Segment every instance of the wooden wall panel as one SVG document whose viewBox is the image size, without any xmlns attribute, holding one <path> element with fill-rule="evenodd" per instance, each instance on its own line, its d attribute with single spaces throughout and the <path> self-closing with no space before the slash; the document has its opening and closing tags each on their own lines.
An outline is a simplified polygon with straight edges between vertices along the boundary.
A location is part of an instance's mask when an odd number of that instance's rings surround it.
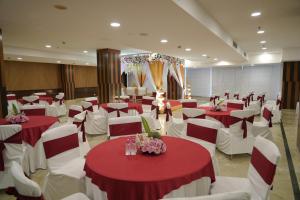
<svg viewBox="0 0 300 200">
<path fill-rule="evenodd" d="M 75 88 L 88 88 L 97 87 L 97 67 L 91 66 L 74 66 L 74 74 Z"/>
<path fill-rule="evenodd" d="M 167 78 L 168 90 L 167 95 L 168 99 L 171 99 L 176 100 L 181 98 L 182 89 L 181 88 L 177 82 L 174 78 L 174 77 L 169 74 L 171 73 L 168 73 L 168 80 Z"/>
<path fill-rule="evenodd" d="M 61 88 L 60 69 L 59 65 L 55 64 L 41 63 L 27 62 L 9 61 L 5 61 L 5 75 L 7 90 L 12 91 L 26 90 L 49 89 L 54 89 Z"/>
<path fill-rule="evenodd" d="M 7 114 L 7 107 L 6 90 L 5 75 L 4 70 L 5 72 L 4 65 L 3 49 L 2 38 L 2 31 L 0 28 L 0 117 L 5 117 Z"/>
<path fill-rule="evenodd" d="M 299 98 L 300 92 L 300 61 L 297 61 L 293 62 L 284 62 L 283 66 L 283 70 L 282 89 L 282 96 L 283 108 L 291 109 L 295 109 L 296 108 L 296 104 Z"/>
</svg>

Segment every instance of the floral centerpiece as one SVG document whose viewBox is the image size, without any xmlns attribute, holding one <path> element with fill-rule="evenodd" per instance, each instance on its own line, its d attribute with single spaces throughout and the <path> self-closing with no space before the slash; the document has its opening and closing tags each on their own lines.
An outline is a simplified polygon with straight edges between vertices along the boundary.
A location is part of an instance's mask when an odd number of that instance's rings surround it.
<svg viewBox="0 0 300 200">
<path fill-rule="evenodd" d="M 20 113 L 15 104 L 12 104 L 12 113 L 9 114 L 11 115 L 8 115 L 6 119 L 9 123 L 14 124 L 18 124 L 23 123 L 28 121 L 29 119 L 24 113 Z"/>
<path fill-rule="evenodd" d="M 135 140 L 136 145 L 139 151 L 144 152 L 142 153 L 157 154 L 157 155 L 166 152 L 167 147 L 165 143 L 160 139 L 161 137 L 160 133 L 151 131 L 151 130 L 146 119 L 143 117 L 142 116 L 142 121 L 145 131 L 145 133 L 141 134 L 137 134 Z"/>
<path fill-rule="evenodd" d="M 212 111 L 221 111 L 221 105 L 224 101 L 224 99 L 221 99 L 221 101 L 220 99 L 216 105 L 212 107 Z"/>
</svg>

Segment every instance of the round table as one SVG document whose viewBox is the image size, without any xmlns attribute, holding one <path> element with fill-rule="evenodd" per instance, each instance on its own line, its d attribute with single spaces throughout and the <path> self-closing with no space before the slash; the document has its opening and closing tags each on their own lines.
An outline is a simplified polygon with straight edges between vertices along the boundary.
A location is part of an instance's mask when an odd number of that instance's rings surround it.
<svg viewBox="0 0 300 200">
<path fill-rule="evenodd" d="M 88 153 L 84 169 L 87 176 L 98 189 L 106 193 L 109 200 L 115 200 L 119 199 L 128 200 L 156 200 L 162 198 L 168 193 L 194 181 L 205 177 L 214 182 L 215 178 L 211 157 L 208 151 L 200 145 L 187 140 L 165 136 L 161 138 L 167 144 L 167 151 L 160 155 L 150 155 L 138 153 L 136 156 L 125 156 L 125 143 L 127 138 L 124 137 L 108 141 L 97 146 Z"/>
<path fill-rule="evenodd" d="M 34 146 L 41 137 L 42 133 L 46 131 L 50 126 L 57 122 L 58 122 L 58 118 L 54 117 L 46 116 L 28 116 L 29 120 L 26 122 L 21 124 L 22 128 L 22 130 L 21 132 L 23 141 L 24 141 L 32 146 Z M 5 120 L 7 119 L 0 119 L 0 125 L 6 125 L 10 123 Z"/>
<path fill-rule="evenodd" d="M 225 110 L 217 111 L 213 111 L 212 112 L 211 107 L 207 107 L 203 106 L 202 108 L 200 105 L 200 109 L 204 109 L 206 111 L 205 115 L 209 117 L 213 118 L 221 122 L 224 126 L 224 127 L 228 128 L 230 125 L 230 112 L 234 110 L 238 110 L 234 108 L 228 108 Z"/>
<path fill-rule="evenodd" d="M 144 113 L 143 112 L 142 104 L 140 103 L 134 103 L 128 102 L 128 109 L 130 110 L 134 110 L 138 112 L 140 114 Z M 102 104 L 99 106 L 105 110 L 107 110 L 108 104 L 106 103 Z"/>
</svg>

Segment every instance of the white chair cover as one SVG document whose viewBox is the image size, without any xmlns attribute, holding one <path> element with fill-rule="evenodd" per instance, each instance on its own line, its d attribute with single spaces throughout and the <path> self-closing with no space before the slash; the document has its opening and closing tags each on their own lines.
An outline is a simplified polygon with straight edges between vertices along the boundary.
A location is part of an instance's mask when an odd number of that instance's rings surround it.
<svg viewBox="0 0 300 200">
<path fill-rule="evenodd" d="M 62 199 L 63 200 L 89 200 L 89 199 L 85 194 L 81 193 L 76 193 L 74 194 L 73 194 L 67 197 Z"/>
<path fill-rule="evenodd" d="M 273 136 L 271 131 L 270 128 L 272 125 L 272 119 L 273 119 L 271 115 L 269 114 L 272 114 L 271 108 L 272 109 L 269 105 L 264 105 L 263 108 L 261 115 L 261 117 L 260 121 L 256 122 L 253 123 L 253 135 L 256 136 L 260 135 L 261 136 L 270 140 L 273 140 Z"/>
<path fill-rule="evenodd" d="M 45 92 L 35 92 L 37 93 L 33 93 L 33 95 L 38 96 L 46 96 L 48 94 Z"/>
<path fill-rule="evenodd" d="M 146 112 L 145 114 L 145 112 L 140 116 L 143 116 L 147 121 L 151 130 L 156 130 L 161 129 L 161 124 L 159 120 L 159 108 L 158 103 L 155 99 L 155 101 L 152 101 L 151 110 L 151 112 Z"/>
<path fill-rule="evenodd" d="M 93 112 L 93 107 L 92 103 L 84 101 L 81 102 L 83 109 L 87 111 L 86 117 L 86 121 L 84 123 L 85 131 L 86 133 L 95 135 L 96 134 L 105 134 L 107 131 L 107 121 L 106 116 L 102 115 L 102 112 Z"/>
<path fill-rule="evenodd" d="M 129 96 L 123 95 L 124 96 L 120 96 L 120 102 L 127 103 L 129 102 L 130 98 Z"/>
<path fill-rule="evenodd" d="M 244 104 L 244 101 L 240 100 L 228 100 L 227 103 L 227 107 L 230 108 L 234 108 L 238 109 L 243 110 L 245 102 Z"/>
<path fill-rule="evenodd" d="M 85 98 L 84 101 L 86 101 L 92 103 L 93 107 L 93 111 L 95 112 L 99 110 L 99 105 L 98 98 L 96 97 L 87 97 L 89 98 Z"/>
<path fill-rule="evenodd" d="M 129 116 L 128 103 L 109 103 L 108 102 L 107 107 L 109 111 L 105 111 L 105 114 L 106 112 L 108 118 L 112 118 L 125 116 Z"/>
<path fill-rule="evenodd" d="M 280 152 L 276 145 L 272 142 L 259 136 L 257 136 L 255 142 L 254 147 L 252 153 L 250 164 L 248 172 L 248 178 L 226 177 L 216 177 L 216 181 L 213 186 L 210 193 L 214 194 L 235 191 L 248 191 L 251 195 L 251 199 L 260 200 L 267 200 L 271 189 L 276 170 L 276 167 L 280 158 Z"/>
<path fill-rule="evenodd" d="M 7 94 L 6 96 L 7 98 L 8 106 L 7 108 L 9 113 L 13 113 L 13 104 L 15 105 L 19 112 L 19 106 L 17 101 L 16 96 L 15 94 Z"/>
<path fill-rule="evenodd" d="M 166 134 L 171 136 L 180 137 L 184 132 L 186 124 L 185 123 L 183 120 L 183 119 L 178 118 L 174 118 L 172 113 L 171 106 L 169 102 L 167 102 L 166 107 L 166 123 L 165 121 Z"/>
<path fill-rule="evenodd" d="M 83 112 L 74 116 L 73 124 L 75 124 L 77 126 L 78 130 L 79 146 L 80 150 L 80 154 L 83 158 L 90 150 L 90 146 L 86 137 L 85 133 L 85 129 L 84 124 L 86 117 L 86 112 L 88 111 L 83 111 Z"/>
<path fill-rule="evenodd" d="M 66 115 L 67 109 L 66 110 L 66 105 L 64 103 L 64 93 L 59 93 L 59 94 L 55 96 L 54 101 L 54 103 L 51 103 L 53 104 L 46 107 L 47 111 L 47 116 L 52 116 L 57 117 Z"/>
<path fill-rule="evenodd" d="M 185 121 L 189 119 L 189 118 L 193 118 L 204 119 L 205 117 L 205 113 L 207 112 L 203 109 L 193 108 L 183 108 L 182 110 L 183 120 Z"/>
<path fill-rule="evenodd" d="M 126 90 L 126 95 L 131 96 L 135 96 L 136 94 L 136 87 L 127 87 Z"/>
<path fill-rule="evenodd" d="M 35 104 L 39 104 L 39 96 L 32 95 L 30 96 L 25 96 L 21 98 L 25 101 L 24 105 L 29 105 L 27 104 L 31 105 Z"/>
<path fill-rule="evenodd" d="M 236 110 L 231 112 L 230 114 L 233 125 L 232 123 L 229 127 L 230 128 L 223 128 L 219 129 L 217 140 L 217 148 L 221 151 L 228 155 L 248 153 L 250 154 L 252 151 L 253 146 L 255 137 L 253 136 L 252 131 L 254 116 L 254 112 L 251 110 Z"/>
<path fill-rule="evenodd" d="M 188 197 L 170 198 L 165 198 L 161 200 L 249 200 L 251 199 L 251 195 L 247 192 L 239 191 L 235 192 L 227 192 L 219 194 L 209 195 L 193 197 Z"/>
<path fill-rule="evenodd" d="M 45 116 L 46 114 L 46 109 L 45 105 L 41 105 L 35 104 L 33 105 L 25 105 L 21 106 L 20 111 L 24 113 L 27 116 Z"/>
<path fill-rule="evenodd" d="M 46 199 L 61 199 L 69 195 L 74 193 L 81 192 L 85 193 L 85 180 L 84 182 L 85 172 L 83 171 L 85 160 L 80 155 L 79 143 L 78 136 L 78 130 L 76 126 L 72 124 L 69 124 L 46 131 L 42 136 L 42 139 L 48 166 L 49 172 L 45 180 L 44 188 L 43 189 L 43 193 Z"/>
<path fill-rule="evenodd" d="M 9 170 L 12 161 L 15 161 L 22 165 L 25 150 L 22 143 L 22 138 L 21 134 L 22 126 L 20 125 L 0 125 L 0 157 L 0 189 L 5 189 L 5 188 L 13 186 L 13 181 L 10 173 Z"/>
<path fill-rule="evenodd" d="M 146 113 L 151 112 L 152 102 L 153 101 L 156 99 L 153 97 L 147 96 L 143 96 L 142 99 L 142 103 L 143 113 Z"/>
<path fill-rule="evenodd" d="M 197 102 L 197 100 L 195 99 L 181 99 L 180 101 L 182 105 L 182 108 L 196 108 L 198 107 Z"/>
<path fill-rule="evenodd" d="M 140 116 L 125 116 L 123 117 L 109 118 L 108 121 L 108 138 L 115 138 L 121 136 L 134 135 L 140 133 L 142 133 L 143 128 Z"/>
<path fill-rule="evenodd" d="M 83 113 L 83 107 L 79 105 L 71 105 L 69 106 L 68 115 L 68 123 L 73 123 L 74 116 L 81 113 L 82 111 Z"/>
</svg>

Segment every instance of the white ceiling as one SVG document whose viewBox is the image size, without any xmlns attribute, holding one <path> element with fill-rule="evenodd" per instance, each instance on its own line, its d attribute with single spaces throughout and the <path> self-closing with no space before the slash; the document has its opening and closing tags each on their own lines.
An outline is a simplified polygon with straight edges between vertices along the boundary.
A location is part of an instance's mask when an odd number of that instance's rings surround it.
<svg viewBox="0 0 300 200">
<path fill-rule="evenodd" d="M 225 42 L 223 38 L 216 35 L 210 27 L 198 20 L 185 10 L 176 4 L 176 0 L 91 0 L 87 1 L 77 0 L 0 0 L 0 24 L 3 34 L 5 58 L 14 60 L 18 57 L 22 57 L 26 61 L 56 62 L 57 60 L 68 63 L 96 65 L 96 49 L 103 48 L 109 48 L 120 49 L 123 54 L 141 53 L 146 51 L 157 52 L 194 61 L 203 64 L 215 64 L 214 57 L 233 63 L 243 63 L 248 62 L 240 53 Z M 294 47 L 300 47 L 299 6 L 300 1 L 296 0 L 228 0 L 224 1 L 216 0 L 183 0 L 184 3 L 196 2 L 208 12 L 209 16 L 216 20 L 216 25 L 237 42 L 240 47 L 247 52 L 261 53 L 258 42 L 262 39 L 267 40 L 267 47 L 273 51 L 278 51 L 283 48 Z M 256 35 L 256 29 L 259 24 L 267 31 L 263 37 Z M 250 13 L 258 9 L 262 11 L 262 16 L 256 19 L 249 17 Z M 121 28 L 112 28 L 109 24 L 113 21 L 121 22 Z M 57 10 L 52 6 L 56 4 L 65 5 L 67 10 Z M 169 39 L 167 44 L 159 43 L 162 38 Z M 51 43 L 52 48 L 47 50 L 44 46 Z M 184 48 L 191 48 L 192 52 L 185 52 Z M 204 58 L 201 54 L 208 54 L 210 58 Z M 149 36 L 140 36 L 140 33 L 147 33 Z M 89 54 L 84 54 L 82 50 L 88 50 Z M 182 48 L 176 48 L 180 44 Z M 67 44 L 62 44 L 63 40 Z"/>
</svg>

